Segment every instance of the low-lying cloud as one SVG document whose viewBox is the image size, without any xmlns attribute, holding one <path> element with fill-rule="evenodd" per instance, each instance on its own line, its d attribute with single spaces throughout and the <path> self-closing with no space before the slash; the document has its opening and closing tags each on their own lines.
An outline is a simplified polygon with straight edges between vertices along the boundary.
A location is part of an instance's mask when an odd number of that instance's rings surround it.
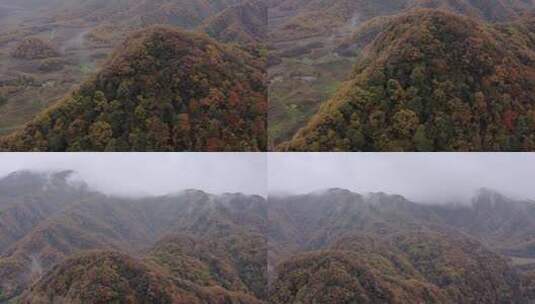
<svg viewBox="0 0 535 304">
<path fill-rule="evenodd" d="M 126 196 L 159 195 L 173 193 L 186 189 L 198 189 L 217 194 L 228 192 L 240 192 L 248 194 L 266 195 L 266 155 L 259 153 L 56 153 L 5 153 L 0 155 L 0 177 L 15 171 L 26 170 L 41 172 L 67 170 L 77 171 L 76 179 L 84 180 L 91 188 L 110 194 Z"/>
<path fill-rule="evenodd" d="M 212 193 L 239 192 L 264 196 L 268 193 L 305 193 L 334 188 L 342 188 L 361 193 L 374 192 L 384 192 L 403 195 L 412 200 L 425 203 L 444 202 L 466 202 L 482 187 L 490 188 L 516 198 L 535 199 L 535 154 L 531 153 L 273 153 L 268 155 L 264 153 L 39 153 L 0 153 L 0 177 L 19 170 L 48 171 L 73 170 L 77 172 L 76 178 L 85 181 L 90 187 L 109 194 L 131 196 L 168 194 L 187 189 L 198 189 Z"/>
<path fill-rule="evenodd" d="M 496 190 L 513 197 L 531 199 L 535 199 L 535 154 L 529 153 L 305 153 L 275 153 L 268 157 L 269 168 L 268 181 L 270 193 L 306 193 L 331 188 L 342 188 L 362 193 L 371 192 L 384 192 L 403 195 L 410 199 L 421 202 L 468 202 L 477 190 L 484 187 Z"/>
</svg>

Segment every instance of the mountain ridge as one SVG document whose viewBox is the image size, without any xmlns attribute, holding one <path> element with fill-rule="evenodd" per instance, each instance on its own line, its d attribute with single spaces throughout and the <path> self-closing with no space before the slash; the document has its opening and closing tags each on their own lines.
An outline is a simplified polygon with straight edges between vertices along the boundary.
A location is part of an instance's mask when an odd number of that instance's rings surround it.
<svg viewBox="0 0 535 304">
<path fill-rule="evenodd" d="M 528 220 L 520 222 L 509 214 L 523 215 L 527 219 L 535 219 L 534 214 L 525 212 L 524 204 L 535 207 L 532 202 L 510 200 L 494 192 L 484 191 L 477 193 L 471 205 L 461 204 L 428 205 L 412 202 L 400 196 L 381 193 L 363 195 L 346 190 L 337 189 L 307 194 L 269 197 L 271 229 L 268 234 L 270 253 L 268 259 L 272 303 L 341 303 L 358 300 L 364 303 L 528 303 L 534 300 L 529 291 L 531 273 L 528 267 L 515 265 L 516 252 L 503 250 L 523 243 L 533 229 Z M 497 226 L 494 219 L 503 224 Z M 508 226 L 515 229 L 501 229 Z"/>
<path fill-rule="evenodd" d="M 15 203 L 0 210 L 0 275 L 3 279 L 0 283 L 0 303 L 19 298 L 30 303 L 54 303 L 62 296 L 74 302 L 92 294 L 77 292 L 80 286 L 72 282 L 64 286 L 62 276 L 76 277 L 97 289 L 104 286 L 120 288 L 125 296 L 133 292 L 144 292 L 141 285 L 129 285 L 128 277 L 122 272 L 110 277 L 110 260 L 125 266 L 125 272 L 138 271 L 159 288 L 172 299 L 161 303 L 181 303 L 187 299 L 193 303 L 260 303 L 265 294 L 259 286 L 265 286 L 262 281 L 264 263 L 262 253 L 265 210 L 265 199 L 257 195 L 233 194 L 215 195 L 199 190 L 183 191 L 179 194 L 136 198 L 126 198 L 89 191 L 78 191 L 72 196 L 69 187 L 76 189 L 76 185 L 57 188 L 41 186 L 47 183 L 46 177 L 64 177 L 72 174 L 70 170 L 57 173 L 33 173 L 26 171 L 9 175 L 0 181 L 0 188 L 6 179 L 12 186 L 15 179 L 24 186 L 26 180 L 43 179 L 35 188 L 41 199 L 25 202 L 25 197 L 32 196 L 31 192 L 12 193 L 11 199 Z M 182 272 L 170 273 L 171 265 L 178 265 L 199 259 L 204 251 L 220 255 L 208 256 L 197 271 L 207 271 L 206 275 L 216 278 L 225 273 L 232 284 L 219 280 L 212 280 L 210 284 L 196 282 Z M 86 271 L 107 274 L 95 277 L 81 277 L 75 265 L 88 266 Z M 79 259 L 75 256 L 95 250 L 117 252 L 121 257 L 105 253 Z M 185 243 L 181 239 L 199 240 L 199 251 L 187 251 L 194 248 L 181 248 Z M 104 290 L 106 300 L 121 296 L 122 292 L 115 293 Z M 160 261 L 155 274 L 150 271 L 153 261 Z M 174 255 L 175 250 L 180 250 L 187 255 Z M 134 262 L 139 257 L 143 257 L 143 262 Z M 234 256 L 224 255 L 227 250 Z M 54 195 L 64 200 L 55 200 Z"/>
<path fill-rule="evenodd" d="M 0 149 L 11 151 L 132 151 L 184 151 L 265 150 L 265 110 L 267 99 L 265 92 L 261 58 L 237 47 L 221 44 L 201 34 L 180 30 L 166 26 L 156 26 L 131 34 L 122 47 L 117 49 L 103 69 L 83 84 L 78 90 L 42 113 L 22 130 L 1 139 Z"/>
<path fill-rule="evenodd" d="M 533 62 L 534 44 L 521 28 L 530 26 L 531 17 L 519 23 L 511 23 L 509 27 L 500 25 L 490 26 L 473 19 L 435 10 L 417 10 L 400 16 L 391 21 L 359 58 L 350 81 L 343 84 L 333 98 L 324 104 L 315 117 L 288 143 L 281 145 L 281 150 L 322 151 L 329 150 L 362 151 L 492 151 L 531 150 L 530 116 L 520 113 L 530 113 L 533 102 L 529 95 L 534 67 Z M 343 123 L 351 127 L 344 129 L 339 127 Z"/>
</svg>

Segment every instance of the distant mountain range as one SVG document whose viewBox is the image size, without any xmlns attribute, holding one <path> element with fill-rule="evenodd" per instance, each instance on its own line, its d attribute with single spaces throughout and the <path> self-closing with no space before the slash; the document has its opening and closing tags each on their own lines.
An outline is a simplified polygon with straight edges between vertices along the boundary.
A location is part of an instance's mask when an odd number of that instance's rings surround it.
<svg viewBox="0 0 535 304">
<path fill-rule="evenodd" d="M 260 0 L 251 0 L 249 1 L 242 1 L 240 4 L 232 6 L 213 16 L 207 19 L 201 25 L 199 29 L 219 41 L 230 43 L 255 44 L 266 44 L 267 32 L 268 13 L 266 4 Z"/>
<path fill-rule="evenodd" d="M 266 201 L 263 197 L 237 194 L 212 195 L 198 190 L 183 191 L 175 195 L 134 199 L 116 198 L 92 191 L 82 184 L 70 182 L 70 172 L 44 174 L 17 172 L 0 180 L 0 271 L 0 302 L 15 303 L 54 303 L 62 302 L 121 303 L 262 303 L 266 296 L 267 249 L 264 237 L 266 226 Z"/>
<path fill-rule="evenodd" d="M 239 194 L 212 195 L 198 190 L 188 190 L 165 196 L 137 198 L 120 198 L 93 191 L 70 172 L 40 173 L 22 171 L 11 174 L 0 180 L 0 303 L 56 303 L 60 302 L 121 303 L 348 303 L 355 301 L 370 303 L 532 303 L 535 298 L 535 201 L 513 200 L 495 191 L 481 189 L 469 204 L 428 204 L 412 202 L 401 196 L 382 193 L 358 194 L 341 188 L 301 195 L 272 195 L 268 198 Z"/>
<path fill-rule="evenodd" d="M 269 249 L 270 303 L 349 303 L 353 301 L 365 303 L 533 303 L 533 270 L 535 255 L 531 248 L 534 238 L 535 202 L 511 200 L 496 192 L 483 190 L 474 198 L 471 205 L 427 205 L 412 202 L 400 196 L 381 193 L 363 195 L 340 189 L 333 189 L 320 193 L 293 196 L 271 197 L 268 202 L 270 226 L 268 237 Z"/>
</svg>

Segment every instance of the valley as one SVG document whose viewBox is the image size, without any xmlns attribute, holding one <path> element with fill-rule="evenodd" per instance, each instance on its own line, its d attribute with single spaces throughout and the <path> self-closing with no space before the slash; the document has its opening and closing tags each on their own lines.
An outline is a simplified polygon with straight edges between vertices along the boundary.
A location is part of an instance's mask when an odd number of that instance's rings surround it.
<svg viewBox="0 0 535 304">
<path fill-rule="evenodd" d="M 10 9 L 6 13 L 12 17 L 3 21 L 5 25 L 0 36 L 1 45 L 0 51 L 2 55 L 0 72 L 0 94 L 4 101 L 1 105 L 2 109 L 0 116 L 0 133 L 7 134 L 19 129 L 41 111 L 52 105 L 59 99 L 72 90 L 99 67 L 110 52 L 113 47 L 112 43 L 102 44 L 91 43 L 87 38 L 87 34 L 99 24 L 89 22 L 72 24 L 44 19 L 38 7 L 28 6 L 16 10 Z M 13 51 L 26 38 L 36 38 L 46 42 L 56 53 L 49 56 L 31 56 L 24 58 L 13 58 Z"/>
</svg>

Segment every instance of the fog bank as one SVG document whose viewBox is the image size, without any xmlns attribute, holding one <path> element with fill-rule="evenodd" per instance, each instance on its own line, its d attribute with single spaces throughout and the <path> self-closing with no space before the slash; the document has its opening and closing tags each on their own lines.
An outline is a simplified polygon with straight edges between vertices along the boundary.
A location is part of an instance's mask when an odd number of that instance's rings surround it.
<svg viewBox="0 0 535 304">
<path fill-rule="evenodd" d="M 266 155 L 259 153 L 1 153 L 0 158 L 0 177 L 15 171 L 26 170 L 41 172 L 67 170 L 77 171 L 77 177 L 83 180 L 92 188 L 108 194 L 126 196 L 159 195 L 177 192 L 186 189 L 197 189 L 216 194 L 228 192 L 240 192 L 248 194 L 266 195 Z"/>
<path fill-rule="evenodd" d="M 403 195 L 409 199 L 423 203 L 468 202 L 477 190 L 484 187 L 496 190 L 515 198 L 535 199 L 535 153 L 529 153 L 292 153 L 273 153 L 268 156 L 268 181 L 270 193 L 290 193 L 299 194 L 332 188 L 342 188 L 361 193 L 374 192 L 384 192 Z"/>
</svg>

